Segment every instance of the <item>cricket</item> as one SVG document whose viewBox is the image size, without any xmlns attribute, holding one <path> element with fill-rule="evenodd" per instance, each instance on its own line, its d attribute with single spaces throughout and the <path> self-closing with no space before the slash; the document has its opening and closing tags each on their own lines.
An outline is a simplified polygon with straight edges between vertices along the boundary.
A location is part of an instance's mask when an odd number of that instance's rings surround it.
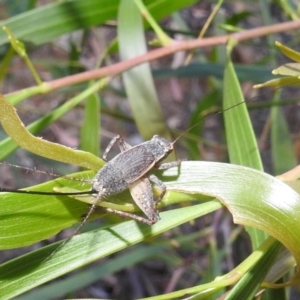
<svg viewBox="0 0 300 300">
<path fill-rule="evenodd" d="M 103 155 L 103 160 L 107 162 L 105 166 L 99 170 L 94 179 L 88 181 L 93 185 L 89 191 L 66 193 L 44 192 L 35 191 L 15 190 L 0 187 L 0 192 L 7 192 L 28 194 L 51 195 L 77 195 L 92 194 L 94 200 L 89 210 L 75 231 L 72 236 L 76 234 L 93 213 L 100 202 L 106 197 L 114 195 L 129 189 L 131 195 L 133 200 L 143 213 L 145 217 L 135 214 L 109 208 L 103 208 L 106 212 L 115 214 L 135 220 L 148 225 L 153 225 L 159 221 L 159 216 L 158 205 L 166 193 L 166 186 L 156 175 L 150 174 L 151 170 L 156 169 L 162 170 L 180 166 L 181 160 L 170 162 L 162 162 L 174 149 L 174 144 L 184 135 L 190 130 L 204 121 L 202 120 L 182 133 L 172 142 L 158 135 L 154 135 L 151 140 L 142 143 L 135 146 L 132 146 L 127 143 L 118 135 L 110 141 Z M 107 160 L 107 155 L 115 144 L 118 144 L 120 153 L 110 160 Z M 159 196 L 155 198 L 152 189 L 151 183 L 157 185 L 161 191 Z M 244 101 L 212 115 L 213 116 L 222 113 L 244 103 Z M 47 174 L 54 175 L 52 172 Z"/>
</svg>

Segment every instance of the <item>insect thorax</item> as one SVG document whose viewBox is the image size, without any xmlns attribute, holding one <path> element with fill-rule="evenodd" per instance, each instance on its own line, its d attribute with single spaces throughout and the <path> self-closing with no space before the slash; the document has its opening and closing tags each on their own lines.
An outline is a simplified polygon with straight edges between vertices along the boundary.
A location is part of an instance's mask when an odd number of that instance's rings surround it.
<svg viewBox="0 0 300 300">
<path fill-rule="evenodd" d="M 166 139 L 157 135 L 154 135 L 152 139 L 148 142 L 149 151 L 151 152 L 156 159 L 157 162 L 166 157 L 173 149 L 173 144 Z"/>
</svg>

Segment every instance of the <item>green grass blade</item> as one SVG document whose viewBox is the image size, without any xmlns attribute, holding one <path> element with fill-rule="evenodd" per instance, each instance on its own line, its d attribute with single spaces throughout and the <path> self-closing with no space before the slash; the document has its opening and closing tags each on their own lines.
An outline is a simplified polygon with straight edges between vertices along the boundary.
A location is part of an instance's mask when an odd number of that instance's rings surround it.
<svg viewBox="0 0 300 300">
<path fill-rule="evenodd" d="M 274 171 L 273 173 L 278 175 L 286 172 L 294 168 L 297 164 L 297 159 L 295 153 L 294 147 L 291 139 L 287 123 L 279 106 L 274 106 L 271 110 L 271 143 L 272 159 Z"/>
<path fill-rule="evenodd" d="M 230 160 L 231 163 L 238 164 L 254 168 L 259 170 L 263 170 L 263 168 L 255 136 L 245 103 L 243 103 L 226 112 L 224 116 L 225 121 L 226 135 Z M 230 58 L 231 51 L 228 51 L 228 58 L 224 73 L 224 109 L 227 109 L 241 102 L 245 101 L 243 96 L 237 76 Z"/>
<path fill-rule="evenodd" d="M 149 64 L 146 63 L 128 71 L 123 74 L 124 83 L 134 119 L 141 135 L 145 140 L 149 140 L 155 133 L 166 138 L 171 138 L 166 127 L 158 100 Z M 137 56 L 147 52 L 146 43 L 143 26 L 142 17 L 134 1 L 128 0 L 122 0 L 119 8 L 118 25 L 119 46 L 122 60 L 126 60 Z"/>
<path fill-rule="evenodd" d="M 0 27 L 7 26 L 13 33 L 17 39 L 35 44 L 40 45 L 64 34 L 72 32 L 79 29 L 85 29 L 95 25 L 99 25 L 104 23 L 109 20 L 116 19 L 118 9 L 120 0 L 71 0 L 69 1 L 61 1 L 38 7 L 10 18 L 0 23 Z M 196 0 L 177 1 L 163 0 L 146 0 L 145 4 L 155 19 L 159 20 L 173 12 L 193 4 Z M 9 42 L 6 34 L 0 30 L 0 46 Z"/>
<path fill-rule="evenodd" d="M 250 300 L 254 299 L 255 294 L 259 291 L 261 283 L 264 279 L 269 271 L 270 265 L 272 265 L 278 256 L 279 253 L 282 249 L 282 245 L 278 242 L 274 242 L 271 248 L 266 251 L 259 261 L 255 264 L 253 268 L 246 273 L 243 277 L 234 287 L 226 297 L 225 300 L 245 299 Z"/>
<path fill-rule="evenodd" d="M 90 26 L 102 24 L 103 22 L 115 18 L 119 0 L 103 0 L 99 1 L 95 0 L 87 0 L 83 1 L 79 0 L 73 0 L 71 1 L 66 1 L 53 3 L 36 8 L 20 14 L 5 21 L 1 22 L 0 27 L 5 26 L 11 30 L 17 39 L 19 39 L 39 45 L 44 43 L 54 38 L 75 30 L 89 28 Z M 8 42 L 6 34 L 0 31 L 0 46 Z"/>
<path fill-rule="evenodd" d="M 85 116 L 84 121 L 81 128 L 80 141 L 80 148 L 85 151 L 89 152 L 99 157 L 100 155 L 100 131 L 99 133 L 100 125 L 100 98 L 94 93 L 87 98 L 87 102 L 85 105 Z"/>
<path fill-rule="evenodd" d="M 221 207 L 217 201 L 198 205 L 199 209 L 195 209 L 195 207 L 188 207 L 163 213 L 161 216 L 162 220 L 153 226 L 137 224 L 133 221 L 129 221 L 106 228 L 100 229 L 74 237 L 48 260 L 49 255 L 55 250 L 58 245 L 57 243 L 34 252 L 9 262 L 0 266 L 0 289 L 2 299 L 9 299 L 18 295 L 32 288 L 80 267 L 106 256 L 126 248 L 139 242 L 146 238 L 154 236 L 187 221 L 208 213 Z"/>
<path fill-rule="evenodd" d="M 256 139 L 249 116 L 247 110 L 246 104 L 244 103 L 237 106 L 226 112 L 224 116 L 228 149 L 231 163 L 242 165 L 254 168 L 259 170 L 263 170 L 262 162 L 260 156 Z M 224 75 L 224 100 L 223 105 L 225 109 L 244 101 L 244 99 L 239 82 L 230 58 L 231 50 L 230 44 L 227 48 L 227 60 Z M 247 228 L 247 230 L 250 235 L 252 243 L 254 249 L 258 247 L 265 239 L 268 236 L 264 233 L 252 228 Z"/>
<path fill-rule="evenodd" d="M 58 282 L 55 282 L 48 284 L 44 287 L 39 288 L 22 296 L 16 298 L 17 300 L 21 300 L 44 299 L 42 300 L 57 298 L 76 291 L 94 283 L 107 276 L 111 274 L 132 266 L 138 263 L 159 255 L 165 247 L 159 246 L 152 246 L 148 245 L 146 246 L 142 246 L 135 249 L 129 253 L 124 254 L 107 261 L 91 269 L 85 270 L 68 278 L 62 279 Z"/>
<path fill-rule="evenodd" d="M 166 170 L 161 178 L 165 182 L 168 192 L 164 200 L 163 205 L 200 198 L 196 195 L 216 197 L 227 206 L 233 215 L 235 222 L 264 230 L 283 243 L 292 253 L 299 264 L 300 258 L 300 240 L 297 234 L 300 230 L 300 224 L 297 220 L 300 213 L 300 202 L 299 195 L 282 182 L 271 176 L 253 169 L 235 165 L 207 162 L 183 162 L 179 174 L 177 168 Z M 44 261 L 55 248 L 55 245 L 0 266 L 0 274 L 5 274 L 0 280 L 0 287 L 1 295 L 15 295 L 95 260 L 110 254 L 142 240 L 147 237 L 158 234 L 220 207 L 220 203 L 212 201 L 198 206 L 190 206 L 183 209 L 169 211 L 161 214 L 161 219 L 158 223 L 151 227 L 131 221 L 110 227 L 106 227 L 74 238 L 48 261 Z M 87 206 L 79 201 L 64 197 L 45 197 L 43 201 L 41 196 L 33 195 L 29 200 L 16 194 L 1 194 L 0 209 L 0 245 L 4 248 L 10 248 L 27 245 L 29 240 L 36 241 L 52 235 L 61 229 L 79 221 L 81 215 L 86 212 Z M 63 186 L 75 184 L 64 179 L 60 179 L 53 182 L 44 184 L 42 190 L 47 190 L 52 186 Z M 23 265 L 21 277 L 16 275 Z M 123 196 L 128 199 L 128 192 L 116 198 Z M 21 287 L 16 291 L 15 286 Z M 41 190 L 41 185 L 36 189 Z"/>
</svg>

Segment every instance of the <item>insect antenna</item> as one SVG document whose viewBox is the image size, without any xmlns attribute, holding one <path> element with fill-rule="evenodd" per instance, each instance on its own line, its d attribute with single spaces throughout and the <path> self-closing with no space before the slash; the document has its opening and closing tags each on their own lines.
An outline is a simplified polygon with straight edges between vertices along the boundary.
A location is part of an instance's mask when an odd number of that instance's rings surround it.
<svg viewBox="0 0 300 300">
<path fill-rule="evenodd" d="M 74 181 L 78 181 L 83 182 L 92 183 L 92 180 L 88 179 L 81 179 L 73 177 L 62 175 L 57 174 L 50 171 L 45 171 L 39 170 L 35 168 L 31 168 L 23 166 L 13 164 L 5 162 L 0 162 L 0 165 L 7 165 L 16 168 L 20 169 L 25 170 L 28 172 L 32 172 L 36 173 L 43 174 L 58 178 L 63 178 Z"/>
<path fill-rule="evenodd" d="M 172 146 L 183 136 L 189 131 L 194 128 L 198 126 L 199 124 L 203 123 L 204 120 L 200 120 L 202 121 L 198 122 L 177 136 L 175 140 L 171 143 Z M 221 110 L 217 112 L 210 115 L 210 117 L 215 116 L 221 114 L 225 113 L 227 111 L 232 109 L 237 106 L 241 105 L 242 104 L 247 102 L 245 100 L 223 110 Z M 205 119 L 209 118 L 209 115 L 208 117 Z"/>
<path fill-rule="evenodd" d="M 49 175 L 53 177 L 66 179 L 76 181 L 89 183 L 93 183 L 93 180 L 83 179 L 76 178 L 57 174 L 52 172 L 46 171 L 38 170 L 34 168 L 25 167 L 5 162 L 1 162 L 0 164 L 9 166 L 20 169 L 25 170 L 28 172 L 32 172 L 42 174 Z M 12 189 L 0 187 L 0 193 L 3 192 L 7 192 L 25 194 L 47 195 L 78 195 L 91 194 L 94 192 L 90 191 L 76 192 L 71 192 L 67 193 L 67 192 L 63 193 L 57 192 L 50 192 L 34 191 L 26 190 Z"/>
<path fill-rule="evenodd" d="M 80 195 L 93 194 L 93 191 L 72 192 L 62 192 L 64 193 L 56 192 L 47 192 L 37 191 L 23 190 L 4 188 L 0 187 L 0 193 L 3 192 L 7 192 L 24 194 L 28 194 L 45 195 Z"/>
</svg>

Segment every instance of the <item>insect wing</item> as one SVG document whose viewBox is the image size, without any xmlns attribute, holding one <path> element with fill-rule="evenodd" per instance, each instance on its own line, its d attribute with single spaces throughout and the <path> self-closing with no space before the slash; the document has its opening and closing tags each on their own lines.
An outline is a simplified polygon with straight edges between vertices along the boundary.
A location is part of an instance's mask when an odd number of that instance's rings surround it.
<svg viewBox="0 0 300 300">
<path fill-rule="evenodd" d="M 127 179 L 126 180 L 129 184 L 133 183 L 139 179 L 153 167 L 155 163 L 155 158 L 152 153 L 148 151 L 146 147 L 142 144 L 131 148 L 121 153 L 117 156 L 111 161 L 122 173 L 122 177 Z"/>
</svg>

